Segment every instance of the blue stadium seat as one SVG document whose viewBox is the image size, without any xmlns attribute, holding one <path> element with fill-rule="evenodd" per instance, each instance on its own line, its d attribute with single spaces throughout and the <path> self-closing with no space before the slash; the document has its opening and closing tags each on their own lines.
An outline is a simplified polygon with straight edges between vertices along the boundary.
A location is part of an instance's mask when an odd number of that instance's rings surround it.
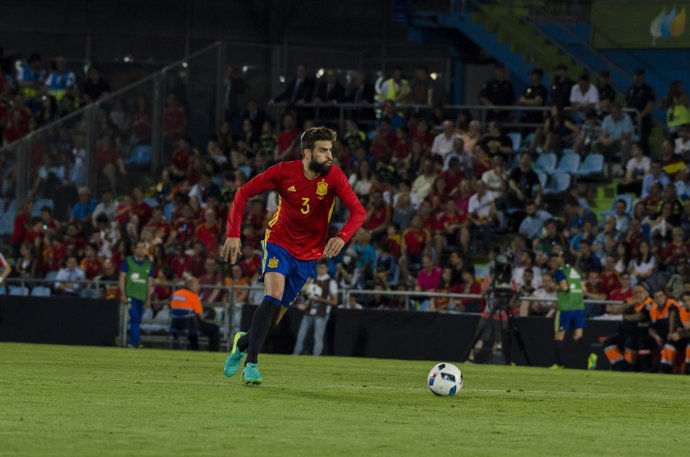
<svg viewBox="0 0 690 457">
<path fill-rule="evenodd" d="M 3 214 L 0 218 L 0 236 L 4 236 L 9 235 L 12 233 L 14 227 L 15 211 L 8 211 Z"/>
<path fill-rule="evenodd" d="M 163 210 L 164 214 L 163 215 L 165 220 L 167 221 L 171 221 L 172 214 L 174 209 L 172 203 L 168 203 L 164 208 Z"/>
<path fill-rule="evenodd" d="M 545 195 L 558 195 L 566 192 L 570 185 L 571 179 L 570 174 L 563 172 L 556 172 L 551 175 L 548 185 L 544 190 Z"/>
<path fill-rule="evenodd" d="M 603 174 L 604 170 L 604 156 L 601 154 L 590 154 L 586 156 L 584 161 L 578 170 L 573 173 L 576 176 L 582 177 L 586 177 L 599 176 Z"/>
<path fill-rule="evenodd" d="M 546 173 L 546 174 L 550 174 L 556 169 L 557 159 L 556 155 L 552 153 L 545 153 L 538 156 L 535 165 L 535 170 L 540 170 Z"/>
<path fill-rule="evenodd" d="M 20 296 L 28 296 L 29 294 L 29 290 L 27 287 L 15 286 L 9 286 L 9 295 Z"/>
<path fill-rule="evenodd" d="M 507 134 L 507 136 L 511 139 L 512 143 L 513 151 L 517 151 L 520 149 L 522 141 L 522 137 L 521 133 L 517 132 L 512 132 Z"/>
<path fill-rule="evenodd" d="M 55 280 L 57 275 L 57 271 L 50 271 L 46 274 L 45 279 L 48 281 L 53 281 Z"/>
<path fill-rule="evenodd" d="M 548 179 L 548 175 L 544 172 L 538 170 L 534 172 L 538 175 L 539 181 L 542 187 L 543 190 L 544 188 L 545 190 Z"/>
<path fill-rule="evenodd" d="M 31 291 L 31 296 L 44 297 L 49 297 L 51 294 L 51 289 L 47 287 L 39 286 L 35 286 Z"/>
<path fill-rule="evenodd" d="M 38 199 L 34 204 L 32 212 L 32 216 L 35 217 L 39 216 L 41 208 L 46 207 L 46 206 L 52 209 L 54 208 L 54 203 L 52 199 Z"/>
<path fill-rule="evenodd" d="M 614 199 L 611 204 L 610 210 L 600 211 L 600 217 L 604 218 L 610 215 L 615 215 L 615 210 L 616 202 L 620 200 L 624 201 L 626 204 L 626 215 L 632 215 L 634 201 L 632 195 L 628 194 L 618 194 Z"/>
<path fill-rule="evenodd" d="M 580 156 L 576 154 L 564 154 L 561 158 L 555 171 L 558 172 L 574 174 L 579 168 L 580 164 Z"/>
<path fill-rule="evenodd" d="M 154 208 L 159 206 L 159 203 L 157 199 L 150 197 L 149 198 L 145 198 L 144 201 L 146 203 L 151 207 Z"/>
<path fill-rule="evenodd" d="M 134 148 L 130 157 L 125 160 L 125 164 L 130 165 L 130 164 L 139 165 L 145 165 L 150 163 L 151 159 L 151 155 L 152 147 L 149 145 L 139 145 Z"/>
</svg>

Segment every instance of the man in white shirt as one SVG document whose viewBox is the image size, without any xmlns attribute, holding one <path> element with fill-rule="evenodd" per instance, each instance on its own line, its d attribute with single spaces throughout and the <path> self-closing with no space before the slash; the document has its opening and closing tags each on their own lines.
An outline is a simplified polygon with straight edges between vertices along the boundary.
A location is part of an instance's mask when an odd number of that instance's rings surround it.
<svg viewBox="0 0 690 457">
<path fill-rule="evenodd" d="M 573 85 L 571 89 L 570 99 L 571 107 L 574 112 L 576 122 L 580 123 L 584 122 L 586 113 L 589 110 L 597 110 L 599 107 L 599 95 L 597 87 L 591 83 L 590 85 L 589 76 L 584 72 L 580 77 L 577 84 Z"/>
<path fill-rule="evenodd" d="M 551 275 L 544 275 L 542 279 L 542 285 L 535 290 L 530 296 L 530 298 L 534 298 L 538 300 L 533 301 L 523 300 L 520 305 L 520 316 L 535 315 L 540 315 L 550 317 L 555 313 L 557 294 L 556 286 Z M 553 301 L 542 301 L 549 299 Z"/>
<path fill-rule="evenodd" d="M 435 138 L 432 145 L 431 152 L 432 154 L 436 154 L 445 159 L 445 157 L 453 151 L 456 138 L 460 138 L 459 134 L 454 129 L 453 123 L 449 120 L 445 120 L 442 124 L 442 133 L 438 134 Z"/>
<path fill-rule="evenodd" d="M 421 174 L 415 179 L 412 185 L 412 193 L 414 193 L 422 200 L 426 199 L 432 189 L 433 184 L 437 177 L 434 163 L 430 158 L 425 158 L 422 164 Z"/>
<path fill-rule="evenodd" d="M 59 294 L 66 295 L 78 295 L 84 284 L 80 282 L 85 280 L 85 274 L 78 266 L 77 257 L 69 256 L 66 262 L 66 267 L 59 270 L 56 276 L 56 280 L 54 287 Z"/>
<path fill-rule="evenodd" d="M 326 260 L 319 260 L 316 266 L 317 276 L 315 281 L 307 284 L 304 290 L 306 293 L 307 299 L 302 306 L 297 306 L 305 311 L 298 332 L 297 341 L 292 354 L 299 355 L 303 352 L 303 347 L 306 336 L 312 326 L 314 327 L 314 336 L 313 355 L 318 356 L 322 354 L 324 343 L 324 337 L 327 323 L 330 313 L 330 308 L 338 305 L 337 304 L 338 287 L 336 281 L 329 276 L 328 271 L 328 264 Z"/>
<path fill-rule="evenodd" d="M 680 155 L 687 161 L 690 157 L 690 125 L 684 125 L 679 128 L 678 132 L 678 136 L 675 141 L 674 146 L 674 150 L 675 154 Z"/>
<path fill-rule="evenodd" d="M 497 221 L 497 212 L 493 197 L 486 191 L 486 183 L 480 179 L 476 183 L 476 193 L 470 197 L 468 204 L 468 210 L 472 236 L 482 235 L 482 245 L 485 250 L 488 251 L 490 244 L 492 234 Z"/>
<path fill-rule="evenodd" d="M 488 192 L 494 200 L 502 197 L 507 187 L 507 173 L 504 167 L 504 162 L 502 156 L 497 155 L 492 158 L 492 168 L 483 173 L 480 179 L 486 184 Z"/>
</svg>

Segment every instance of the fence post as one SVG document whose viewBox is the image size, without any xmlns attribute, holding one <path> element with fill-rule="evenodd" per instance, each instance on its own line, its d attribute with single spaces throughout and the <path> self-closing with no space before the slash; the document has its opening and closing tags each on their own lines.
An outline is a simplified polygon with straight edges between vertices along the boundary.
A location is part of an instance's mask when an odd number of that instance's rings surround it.
<svg viewBox="0 0 690 457">
<path fill-rule="evenodd" d="M 163 137 L 163 108 L 165 96 L 163 88 L 165 74 L 162 71 L 154 76 L 153 86 L 152 113 L 152 118 L 151 145 L 152 149 L 151 162 L 151 172 L 155 175 L 158 171 L 162 163 L 163 151 L 164 144 Z"/>
<path fill-rule="evenodd" d="M 98 148 L 98 141 L 97 112 L 100 107 L 99 102 L 93 102 L 87 109 L 85 114 L 86 120 L 86 138 L 85 138 L 87 154 L 85 159 L 86 181 L 86 185 L 91 189 L 97 189 L 98 176 L 97 163 L 96 157 Z"/>
<path fill-rule="evenodd" d="M 225 118 L 225 72 L 227 65 L 227 44 L 224 42 L 220 42 L 216 49 L 217 53 L 216 64 L 217 65 L 216 72 L 216 80 L 215 115 L 216 125 L 219 125 Z"/>
</svg>

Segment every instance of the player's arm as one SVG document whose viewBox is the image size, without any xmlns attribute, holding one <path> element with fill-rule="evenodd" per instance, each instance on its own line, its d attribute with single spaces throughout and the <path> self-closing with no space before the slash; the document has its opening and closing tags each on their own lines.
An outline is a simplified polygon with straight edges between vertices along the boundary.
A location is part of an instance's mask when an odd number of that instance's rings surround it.
<svg viewBox="0 0 690 457">
<path fill-rule="evenodd" d="M 331 258 L 336 256 L 347 242 L 350 240 L 355 233 L 362 225 L 366 216 L 365 210 L 349 183 L 343 172 L 339 168 L 333 167 L 332 170 L 339 174 L 336 183 L 336 194 L 343 202 L 349 211 L 349 217 L 347 222 L 337 234 L 333 238 L 329 239 L 324 250 L 324 256 Z"/>
<path fill-rule="evenodd" d="M 225 262 L 229 260 L 234 264 L 241 249 L 240 235 L 241 229 L 241 222 L 249 199 L 254 196 L 277 187 L 281 178 L 283 166 L 281 163 L 270 168 L 253 178 L 237 190 L 228 214 L 226 229 L 226 239 L 221 251 L 221 256 Z"/>
</svg>

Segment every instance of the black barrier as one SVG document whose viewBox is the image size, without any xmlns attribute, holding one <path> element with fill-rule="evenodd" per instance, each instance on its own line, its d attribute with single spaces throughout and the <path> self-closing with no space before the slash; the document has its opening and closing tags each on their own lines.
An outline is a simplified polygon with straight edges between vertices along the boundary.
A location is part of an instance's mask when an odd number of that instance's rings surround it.
<svg viewBox="0 0 690 457">
<path fill-rule="evenodd" d="M 474 337 L 479 318 L 477 314 L 450 314 L 429 312 L 373 310 L 357 310 L 337 309 L 332 312 L 327 328 L 324 354 L 347 356 L 421 360 L 461 361 Z M 546 367 L 555 363 L 553 336 L 554 332 L 553 319 L 541 317 L 523 317 L 516 320 L 532 365 Z M 573 368 L 586 368 L 587 357 L 591 351 L 599 355 L 598 368 L 608 368 L 599 339 L 617 332 L 619 323 L 614 321 L 588 320 L 584 335 L 585 344 L 581 346 L 574 343 L 568 333 L 563 353 L 565 367 Z M 302 315 L 301 311 L 291 308 L 280 325 L 271 331 L 264 347 L 264 352 L 279 353 L 292 353 Z M 244 305 L 242 313 L 241 329 L 245 330 L 249 328 L 256 306 Z M 516 364 L 525 366 L 525 361 L 515 342 L 508 341 L 505 350 L 509 350 Z M 310 347 L 312 337 L 308 336 L 304 346 L 306 350 Z"/>
<path fill-rule="evenodd" d="M 38 297 L 2 296 L 0 302 L 0 342 L 19 342 L 84 345 L 114 346 L 118 337 L 119 315 L 119 303 L 115 301 L 79 298 L 59 297 L 42 298 Z"/>
</svg>

